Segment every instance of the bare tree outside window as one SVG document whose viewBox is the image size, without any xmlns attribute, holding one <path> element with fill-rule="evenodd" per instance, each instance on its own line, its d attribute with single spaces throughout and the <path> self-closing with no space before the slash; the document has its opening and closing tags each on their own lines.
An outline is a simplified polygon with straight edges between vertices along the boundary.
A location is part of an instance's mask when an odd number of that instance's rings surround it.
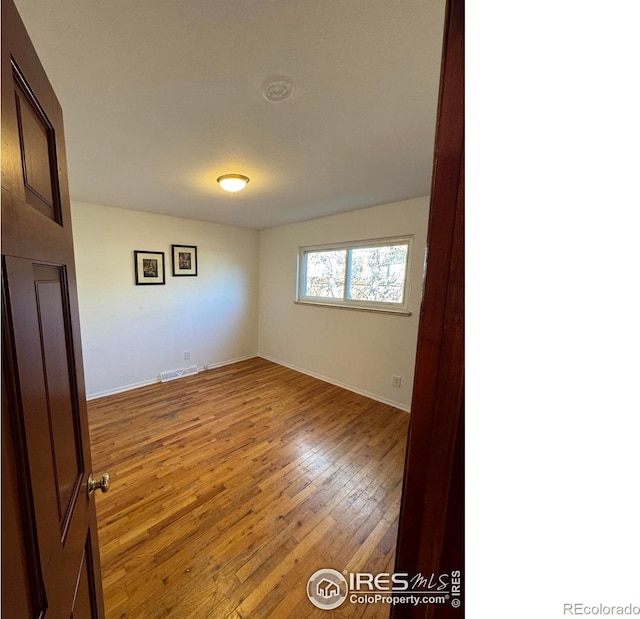
<svg viewBox="0 0 640 619">
<path fill-rule="evenodd" d="M 403 303 L 403 299 L 405 279 L 405 268 L 407 260 L 407 245 L 392 246 L 369 248 L 358 248 L 350 251 L 351 266 L 347 298 L 379 302 Z"/>
<path fill-rule="evenodd" d="M 356 307 L 385 309 L 385 306 L 397 306 L 399 311 L 406 310 L 406 300 L 407 276 L 411 237 L 391 238 L 386 243 L 382 240 L 368 242 L 356 242 L 324 248 L 301 248 L 299 254 L 300 259 L 298 300 L 312 302 L 322 302 Z"/>
<path fill-rule="evenodd" d="M 338 299 L 342 299 L 344 292 L 346 265 L 346 250 L 340 250 L 338 251 L 324 251 L 309 253 L 307 255 L 306 268 L 306 296 L 321 297 Z"/>
</svg>

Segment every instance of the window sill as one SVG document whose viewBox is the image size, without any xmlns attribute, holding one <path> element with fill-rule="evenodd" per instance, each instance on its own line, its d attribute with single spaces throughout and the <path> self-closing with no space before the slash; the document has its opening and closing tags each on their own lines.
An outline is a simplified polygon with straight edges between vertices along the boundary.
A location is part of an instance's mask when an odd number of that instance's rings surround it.
<svg viewBox="0 0 640 619">
<path fill-rule="evenodd" d="M 330 303 L 307 301 L 299 300 L 295 300 L 293 304 L 307 305 L 319 307 L 325 307 L 337 309 L 361 311 L 375 313 L 388 314 L 407 317 L 413 315 L 409 310 L 398 310 L 370 307 L 365 307 L 341 304 L 337 303 Z"/>
</svg>

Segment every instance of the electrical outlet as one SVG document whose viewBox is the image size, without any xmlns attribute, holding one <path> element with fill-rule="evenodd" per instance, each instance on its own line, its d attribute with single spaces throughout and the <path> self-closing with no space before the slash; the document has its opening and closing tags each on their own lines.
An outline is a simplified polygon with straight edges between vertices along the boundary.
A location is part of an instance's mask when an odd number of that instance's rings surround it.
<svg viewBox="0 0 640 619">
<path fill-rule="evenodd" d="M 184 360 L 190 360 L 191 356 L 191 352 L 189 351 L 185 351 L 184 354 Z"/>
<path fill-rule="evenodd" d="M 400 388 L 401 386 L 401 377 L 396 375 L 393 375 L 392 378 L 392 385 L 393 387 Z"/>
</svg>

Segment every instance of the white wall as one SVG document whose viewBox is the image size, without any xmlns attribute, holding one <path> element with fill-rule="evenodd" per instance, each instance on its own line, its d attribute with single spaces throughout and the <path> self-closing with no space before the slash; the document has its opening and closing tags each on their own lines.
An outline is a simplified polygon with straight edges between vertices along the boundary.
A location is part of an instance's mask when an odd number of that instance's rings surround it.
<svg viewBox="0 0 640 619">
<path fill-rule="evenodd" d="M 429 198 L 422 197 L 265 230 L 260 232 L 260 306 L 259 351 L 262 356 L 405 409 L 410 408 L 423 277 Z M 414 234 L 409 307 L 412 315 L 408 317 L 351 310 L 295 304 L 297 255 L 299 246 L 396 236 Z M 402 385 L 399 389 L 391 386 L 391 375 L 402 376 Z"/>
<path fill-rule="evenodd" d="M 258 231 L 84 203 L 74 202 L 72 206 L 73 230 L 87 396 L 94 397 L 157 381 L 161 372 L 193 365 L 204 366 L 256 355 L 257 350 L 258 318 Z M 165 251 L 166 286 L 135 286 L 133 250 Z M 172 277 L 171 272 L 171 243 L 198 246 L 198 277 Z M 191 361 L 184 361 L 184 351 L 191 351 Z"/>
</svg>

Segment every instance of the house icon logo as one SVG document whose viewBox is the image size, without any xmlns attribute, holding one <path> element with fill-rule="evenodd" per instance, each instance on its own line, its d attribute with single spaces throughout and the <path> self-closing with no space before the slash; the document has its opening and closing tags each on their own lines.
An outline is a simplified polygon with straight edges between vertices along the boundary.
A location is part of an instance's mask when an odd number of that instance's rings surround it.
<svg viewBox="0 0 640 619">
<path fill-rule="evenodd" d="M 307 594 L 309 599 L 316 607 L 326 610 L 331 610 L 340 606 L 347 597 L 348 589 L 347 581 L 341 573 L 335 570 L 326 568 L 316 571 L 309 579 L 307 585 Z"/>
<path fill-rule="evenodd" d="M 339 585 L 325 578 L 317 585 L 318 595 L 326 599 L 330 598 L 335 595 L 339 595 Z"/>
</svg>

